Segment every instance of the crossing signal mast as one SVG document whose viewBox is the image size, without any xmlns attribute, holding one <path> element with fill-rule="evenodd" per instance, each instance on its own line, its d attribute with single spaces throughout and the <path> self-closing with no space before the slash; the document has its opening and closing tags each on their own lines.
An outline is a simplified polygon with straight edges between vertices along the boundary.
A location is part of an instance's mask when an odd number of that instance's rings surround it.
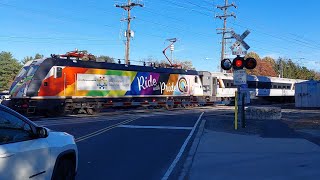
<svg viewBox="0 0 320 180">
<path fill-rule="evenodd" d="M 124 19 L 124 21 L 127 21 L 127 29 L 125 33 L 126 40 L 125 53 L 125 61 L 127 65 L 129 64 L 129 60 L 130 44 L 130 38 L 133 37 L 133 31 L 132 33 L 130 24 L 132 19 L 134 19 L 134 17 L 131 17 L 131 10 L 135 7 L 143 7 L 143 4 L 142 4 L 138 2 L 132 2 L 131 0 L 127 0 L 129 1 L 125 4 L 120 4 L 122 5 L 116 4 L 115 7 L 125 9 L 123 10 L 127 11 L 127 18 Z"/>
<path fill-rule="evenodd" d="M 227 39 L 226 34 L 231 32 L 231 29 L 228 29 L 227 26 L 227 20 L 229 17 L 233 17 L 236 18 L 235 14 L 234 13 L 228 14 L 228 8 L 232 7 L 237 8 L 237 7 L 234 3 L 230 4 L 228 4 L 228 0 L 225 0 L 225 4 L 222 6 L 217 6 L 218 9 L 223 10 L 223 15 L 218 15 L 214 17 L 221 19 L 222 21 L 223 19 L 223 28 L 220 28 L 216 29 L 222 31 L 217 33 L 219 34 L 222 34 L 221 51 L 221 57 L 220 61 L 223 61 L 221 60 L 225 59 L 226 40 Z M 222 72 L 223 70 L 221 69 L 220 71 Z"/>
</svg>

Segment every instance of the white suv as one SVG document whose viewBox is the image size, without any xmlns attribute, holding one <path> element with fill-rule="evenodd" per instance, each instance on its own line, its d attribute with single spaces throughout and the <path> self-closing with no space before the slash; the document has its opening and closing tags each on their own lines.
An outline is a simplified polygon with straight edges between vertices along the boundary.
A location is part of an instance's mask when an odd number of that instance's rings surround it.
<svg viewBox="0 0 320 180">
<path fill-rule="evenodd" d="M 10 109 L 0 104 L 0 180 L 9 180 L 44 179 L 63 180 L 74 179 L 77 171 L 78 155 L 77 147 L 73 136 L 63 132 L 55 132 L 43 127 L 41 127 L 32 122 L 25 117 Z"/>
</svg>

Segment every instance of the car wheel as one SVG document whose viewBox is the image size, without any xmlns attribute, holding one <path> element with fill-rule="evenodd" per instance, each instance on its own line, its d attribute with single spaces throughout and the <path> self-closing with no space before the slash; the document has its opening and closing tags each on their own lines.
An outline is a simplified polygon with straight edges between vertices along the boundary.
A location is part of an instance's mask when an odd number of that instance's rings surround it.
<svg viewBox="0 0 320 180">
<path fill-rule="evenodd" d="M 75 168 L 74 164 L 71 160 L 67 159 L 62 159 L 64 160 L 59 161 L 55 171 L 52 179 L 55 180 L 74 180 L 75 178 Z"/>
</svg>

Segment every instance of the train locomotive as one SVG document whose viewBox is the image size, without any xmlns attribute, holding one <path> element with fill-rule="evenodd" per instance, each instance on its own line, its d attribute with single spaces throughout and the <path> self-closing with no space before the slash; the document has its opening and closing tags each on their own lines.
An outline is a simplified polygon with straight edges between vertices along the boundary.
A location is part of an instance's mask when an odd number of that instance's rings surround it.
<svg viewBox="0 0 320 180">
<path fill-rule="evenodd" d="M 90 54 L 81 53 L 78 57 L 77 51 L 64 55 L 53 55 L 49 58 L 38 59 L 27 62 L 16 77 L 10 88 L 10 92 L 11 100 L 6 104 L 20 113 L 37 114 L 45 114 L 51 116 L 55 116 L 67 113 L 82 113 L 93 114 L 99 112 L 103 107 L 126 106 L 137 106 L 154 102 L 154 104 L 168 107 L 177 104 L 181 105 L 186 104 L 207 104 L 211 105 L 218 101 L 233 102 L 237 88 L 233 83 L 233 74 L 226 73 L 178 69 L 176 65 L 169 68 L 152 65 L 150 66 L 140 66 L 115 63 L 99 62 Z M 253 98 L 264 98 L 282 100 L 286 102 L 290 102 L 294 100 L 295 84 L 304 80 L 282 78 L 262 76 L 247 75 L 247 97 Z"/>
<path fill-rule="evenodd" d="M 53 55 L 49 58 L 39 59 L 27 62 L 16 77 L 10 89 L 11 99 L 9 103 L 10 107 L 22 113 L 43 113 L 53 116 L 70 112 L 75 113 L 83 112 L 90 114 L 97 112 L 106 105 L 111 102 L 134 102 L 157 101 L 165 102 L 170 101 L 183 101 L 191 98 L 203 96 L 203 89 L 198 72 L 194 70 L 175 69 L 150 66 L 141 66 L 120 64 L 103 62 L 78 60 L 80 58 L 75 58 L 71 59 Z"/>
</svg>

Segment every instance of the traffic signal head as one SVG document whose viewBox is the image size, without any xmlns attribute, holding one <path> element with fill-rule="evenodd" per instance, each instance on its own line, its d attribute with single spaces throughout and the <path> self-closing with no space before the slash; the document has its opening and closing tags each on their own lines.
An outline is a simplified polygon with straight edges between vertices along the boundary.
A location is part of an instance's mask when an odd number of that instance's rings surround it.
<svg viewBox="0 0 320 180">
<path fill-rule="evenodd" d="M 253 58 L 247 58 L 245 61 L 245 68 L 248 69 L 254 69 L 257 65 L 257 61 Z"/>
<path fill-rule="evenodd" d="M 245 61 L 243 57 L 237 56 L 237 57 L 233 59 L 233 61 L 232 66 L 233 64 L 233 69 L 238 70 L 239 69 L 243 69 L 243 68 L 245 65 Z"/>
<path fill-rule="evenodd" d="M 232 64 L 230 59 L 223 59 L 221 62 L 221 68 L 225 70 L 230 70 L 232 68 Z"/>
</svg>

